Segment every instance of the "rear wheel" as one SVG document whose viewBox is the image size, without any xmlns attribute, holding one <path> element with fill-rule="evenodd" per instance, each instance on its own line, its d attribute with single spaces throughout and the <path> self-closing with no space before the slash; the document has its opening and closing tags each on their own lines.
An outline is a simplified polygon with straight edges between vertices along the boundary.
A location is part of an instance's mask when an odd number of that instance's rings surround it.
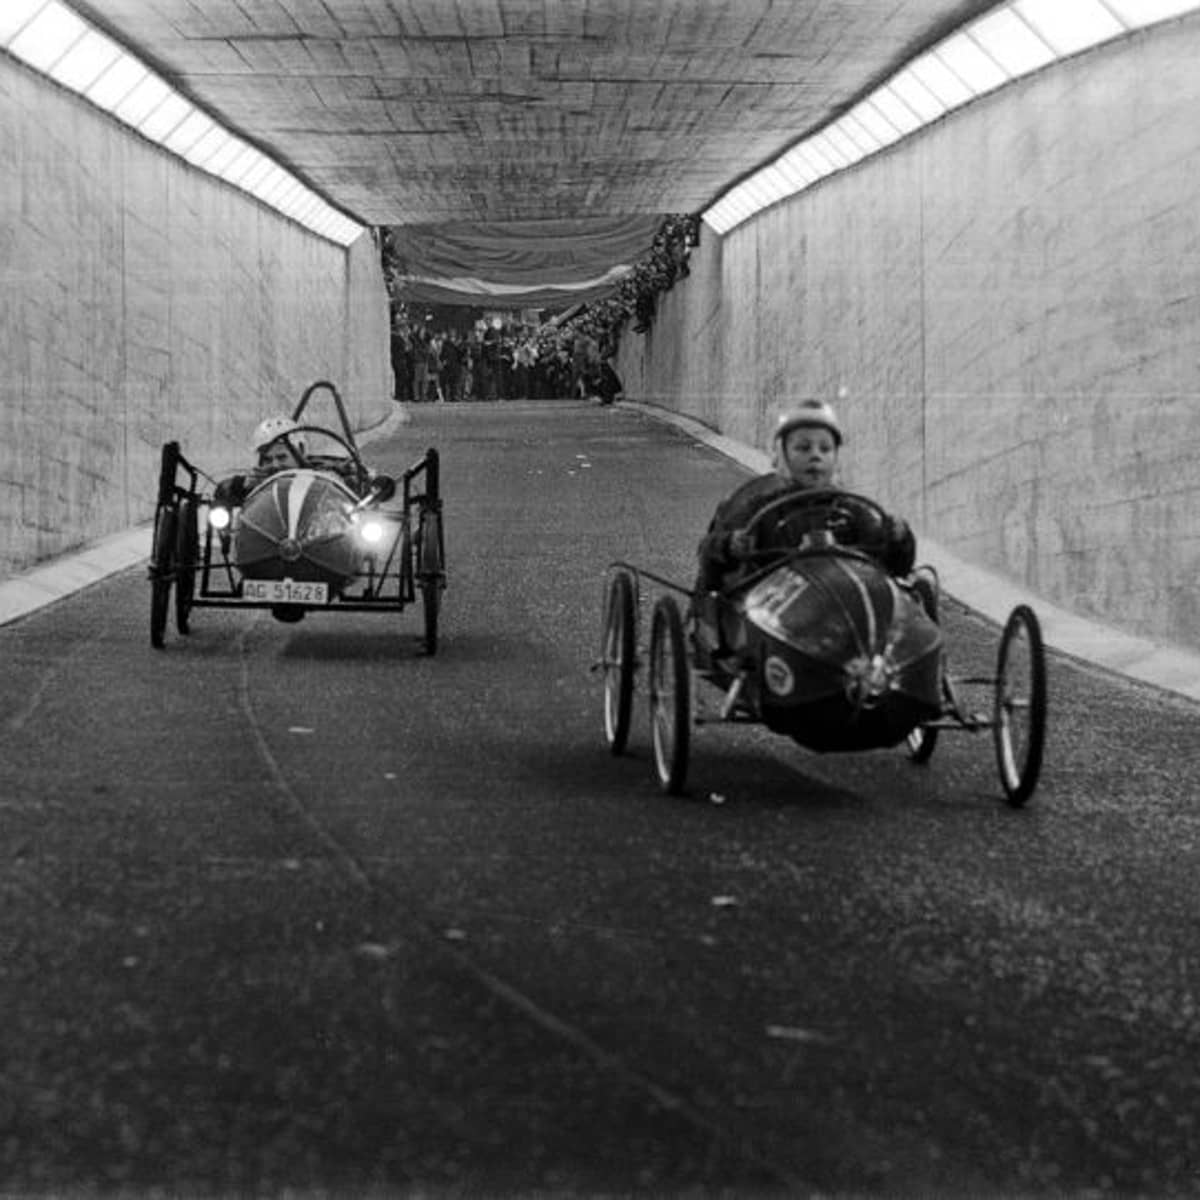
<svg viewBox="0 0 1200 1200">
<path fill-rule="evenodd" d="M 175 607 L 176 626 L 179 633 L 185 635 L 190 632 L 190 613 L 194 596 L 196 573 L 199 556 L 199 507 L 193 499 L 184 499 L 179 506 L 176 544 Z"/>
<path fill-rule="evenodd" d="M 441 591 L 444 585 L 444 568 L 440 518 L 436 513 L 426 513 L 422 519 L 417 538 L 417 578 L 422 596 L 424 628 L 424 649 L 429 656 L 436 654 L 438 645 L 440 602 Z"/>
<path fill-rule="evenodd" d="M 175 550 L 177 538 L 177 514 L 174 508 L 160 506 L 156 513 L 150 564 L 151 602 L 150 636 L 152 646 L 159 649 L 163 647 L 169 607 L 171 586 L 175 565 Z"/>
<path fill-rule="evenodd" d="M 1000 779 L 1008 803 L 1016 808 L 1023 805 L 1036 788 L 1042 763 L 1047 705 L 1047 690 L 1044 645 L 1039 623 L 1033 610 L 1024 604 L 1012 609 L 1001 636 L 996 677 L 993 730 Z"/>
<path fill-rule="evenodd" d="M 678 606 L 672 597 L 664 596 L 658 601 L 653 612 L 649 652 L 649 700 L 652 745 L 657 778 L 663 791 L 673 795 L 682 792 L 687 774 L 691 727 L 690 671 L 687 659 L 683 624 Z"/>
<path fill-rule="evenodd" d="M 634 589 L 630 574 L 620 569 L 611 577 L 605 598 L 601 667 L 603 671 L 605 736 L 612 755 L 620 755 L 626 747 L 630 730 L 635 663 L 636 634 Z"/>
</svg>

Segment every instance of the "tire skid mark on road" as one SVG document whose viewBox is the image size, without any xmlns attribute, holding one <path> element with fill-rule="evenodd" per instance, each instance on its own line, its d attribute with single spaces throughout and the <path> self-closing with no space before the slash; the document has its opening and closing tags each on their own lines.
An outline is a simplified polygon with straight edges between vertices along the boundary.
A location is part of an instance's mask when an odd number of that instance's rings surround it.
<svg viewBox="0 0 1200 1200">
<path fill-rule="evenodd" d="M 368 891 L 373 887 L 372 880 L 356 858 L 321 825 L 288 782 L 280 763 L 271 750 L 262 727 L 255 714 L 250 689 L 249 655 L 246 648 L 252 626 L 243 629 L 236 638 L 236 647 L 239 659 L 238 703 L 253 741 L 279 795 L 289 813 L 300 820 L 314 838 L 346 872 L 357 885 Z"/>
<path fill-rule="evenodd" d="M 22 707 L 4 722 L 3 729 L 5 733 L 18 733 L 23 729 L 37 710 L 51 685 L 61 673 L 64 667 L 78 656 L 87 643 L 87 639 L 79 639 L 62 654 L 43 668 L 37 681 L 29 693 Z"/>
<path fill-rule="evenodd" d="M 238 703 L 260 756 L 266 766 L 287 814 L 299 820 L 330 856 L 365 893 L 382 893 L 400 898 L 412 919 L 413 930 L 430 949 L 448 959 L 503 1003 L 545 1031 L 572 1046 L 608 1074 L 650 1098 L 664 1110 L 673 1113 L 713 1139 L 713 1143 L 735 1152 L 745 1161 L 774 1176 L 794 1193 L 816 1194 L 815 1186 L 799 1177 L 789 1167 L 759 1153 L 749 1133 L 738 1130 L 739 1118 L 732 1114 L 710 1115 L 681 1095 L 627 1064 L 620 1055 L 604 1048 L 581 1029 L 555 1015 L 526 994 L 476 962 L 469 954 L 450 944 L 432 922 L 420 916 L 414 898 L 400 895 L 398 888 L 386 886 L 370 876 L 359 860 L 315 817 L 289 782 L 255 715 L 251 696 L 247 627 L 238 635 L 236 643 L 239 660 Z"/>
</svg>

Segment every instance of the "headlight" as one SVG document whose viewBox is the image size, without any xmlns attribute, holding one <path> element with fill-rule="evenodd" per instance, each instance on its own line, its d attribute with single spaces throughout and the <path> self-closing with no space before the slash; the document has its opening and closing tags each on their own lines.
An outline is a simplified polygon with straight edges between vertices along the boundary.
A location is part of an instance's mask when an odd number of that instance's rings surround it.
<svg viewBox="0 0 1200 1200">
<path fill-rule="evenodd" d="M 358 523 L 358 532 L 361 540 L 368 545 L 375 545 L 380 543 L 384 536 L 383 522 L 375 518 L 367 518 Z"/>
<path fill-rule="evenodd" d="M 209 523 L 214 529 L 221 530 L 225 529 L 230 525 L 231 519 L 231 514 L 229 509 L 222 506 L 214 506 L 210 508 L 208 516 Z"/>
</svg>

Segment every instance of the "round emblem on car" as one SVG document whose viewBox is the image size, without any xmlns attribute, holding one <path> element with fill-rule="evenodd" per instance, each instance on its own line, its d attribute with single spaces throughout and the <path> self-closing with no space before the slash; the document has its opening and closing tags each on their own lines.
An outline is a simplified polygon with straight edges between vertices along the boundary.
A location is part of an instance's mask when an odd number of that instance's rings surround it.
<svg viewBox="0 0 1200 1200">
<path fill-rule="evenodd" d="M 786 696 L 793 691 L 795 684 L 794 674 L 790 666 L 781 658 L 771 655 L 766 658 L 763 668 L 763 677 L 767 687 L 772 693 L 778 696 Z"/>
<path fill-rule="evenodd" d="M 284 538 L 279 542 L 278 547 L 279 556 L 283 561 L 293 562 L 298 560 L 301 555 L 301 546 L 297 540 L 290 538 Z"/>
</svg>

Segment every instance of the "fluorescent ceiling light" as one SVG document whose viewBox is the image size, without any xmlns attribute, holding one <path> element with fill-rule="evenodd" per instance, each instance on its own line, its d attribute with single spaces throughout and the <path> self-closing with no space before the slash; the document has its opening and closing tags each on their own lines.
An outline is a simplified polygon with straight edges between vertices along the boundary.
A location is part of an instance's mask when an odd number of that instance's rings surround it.
<svg viewBox="0 0 1200 1200">
<path fill-rule="evenodd" d="M 826 131 L 821 131 L 809 139 L 805 144 L 811 152 L 815 152 L 831 163 L 834 170 L 839 170 L 851 165 L 852 161 L 828 136 Z"/>
<path fill-rule="evenodd" d="M 722 234 L 777 196 L 783 184 L 791 195 L 926 126 L 981 95 L 1066 56 L 1111 39 L 1133 29 L 1200 9 L 1200 0 L 1009 0 L 906 65 L 897 75 L 827 127 L 793 146 L 783 155 L 724 194 L 701 216 Z"/>
<path fill-rule="evenodd" d="M 1005 7 L 982 18 L 969 26 L 968 33 L 1010 76 L 1015 77 L 1030 73 L 1055 60 L 1054 51 L 1013 9 Z"/>
<path fill-rule="evenodd" d="M 170 90 L 162 80 L 148 73 L 145 78 L 122 100 L 115 110 L 115 116 L 135 128 L 168 97 Z"/>
<path fill-rule="evenodd" d="M 47 0 L 5 0 L 0 7 L 0 45 L 7 46 L 11 40 L 46 4 Z"/>
<path fill-rule="evenodd" d="M 756 211 L 745 194 L 744 187 L 740 185 L 733 189 L 726 198 L 725 203 L 726 208 L 740 221 L 749 217 Z"/>
<path fill-rule="evenodd" d="M 770 196 L 772 201 L 784 198 L 794 193 L 794 188 L 788 180 L 774 164 L 770 164 L 755 174 L 753 180 L 765 190 Z"/>
<path fill-rule="evenodd" d="M 730 206 L 741 215 L 743 219 L 757 211 L 758 207 L 754 202 L 744 182 L 736 187 L 730 194 L 728 198 Z"/>
<path fill-rule="evenodd" d="M 892 90 L 920 119 L 922 123 L 930 123 L 944 114 L 948 107 L 911 69 L 906 68 L 891 80 L 889 85 Z"/>
<path fill-rule="evenodd" d="M 873 104 L 886 119 L 893 126 L 903 135 L 907 134 L 921 127 L 922 121 L 916 112 L 893 90 L 889 84 L 877 89 L 868 99 L 868 103 Z"/>
<path fill-rule="evenodd" d="M 51 2 L 38 12 L 10 42 L 8 47 L 12 53 L 37 69 L 45 72 L 88 32 L 88 27 L 80 18 L 57 2 Z"/>
<path fill-rule="evenodd" d="M 259 152 L 255 151 L 253 162 L 247 171 L 238 182 L 238 186 L 249 192 L 256 194 L 263 181 L 267 178 L 271 171 L 278 168 Z"/>
<path fill-rule="evenodd" d="M 118 60 L 123 53 L 120 48 L 108 38 L 89 29 L 53 66 L 49 72 L 56 81 L 76 92 L 84 92 L 107 70 Z"/>
<path fill-rule="evenodd" d="M 252 147 L 243 143 L 240 151 L 224 168 L 221 172 L 222 177 L 228 182 L 239 187 L 250 172 L 259 162 L 261 157 L 258 151 Z"/>
<path fill-rule="evenodd" d="M 214 127 L 223 135 L 224 140 L 204 162 L 204 169 L 213 174 L 223 177 L 227 169 L 246 148 L 242 142 L 218 126 Z M 196 150 L 200 151 L 200 144 L 197 144 Z"/>
<path fill-rule="evenodd" d="M 137 126 L 138 132 L 151 140 L 162 143 L 196 109 L 178 93 L 169 92 L 162 101 L 143 117 Z"/>
<path fill-rule="evenodd" d="M 185 155 L 205 135 L 218 127 L 211 117 L 190 105 L 191 111 L 171 131 L 170 136 L 163 139 L 163 144 L 169 150 L 174 150 L 176 154 Z"/>
<path fill-rule="evenodd" d="M 195 166 L 197 161 L 192 157 L 192 151 L 212 133 L 219 132 L 213 119 L 194 107 L 191 112 L 163 139 L 163 146 Z"/>
<path fill-rule="evenodd" d="M 881 147 L 892 144 L 901 136 L 901 132 L 880 110 L 869 97 L 851 110 L 851 114 L 860 121 L 870 134 L 880 142 Z"/>
<path fill-rule="evenodd" d="M 981 95 L 1007 82 L 1009 77 L 993 58 L 988 56 L 973 39 L 963 32 L 952 36 L 936 47 L 933 53 L 960 78 L 975 95 Z"/>
<path fill-rule="evenodd" d="M 227 153 L 230 145 L 234 140 L 228 132 L 213 123 L 187 150 L 181 152 L 188 162 L 210 174 L 216 174 L 212 165 L 216 158 Z"/>
<path fill-rule="evenodd" d="M 1052 48 L 1058 56 L 1067 56 L 1121 35 L 1126 28 L 1100 0 L 1056 0 L 1052 5 L 1040 0 L 1016 0 L 1012 7 Z"/>
<path fill-rule="evenodd" d="M 1182 15 L 1197 8 L 1197 0 L 1108 0 L 1109 5 L 1120 19 L 1124 21 L 1132 28 L 1140 28 L 1159 21 Z"/>
<path fill-rule="evenodd" d="M 862 120 L 852 112 L 848 112 L 838 119 L 837 125 L 842 132 L 862 149 L 864 156 L 872 154 L 883 148 L 885 144 L 863 124 Z"/>
<path fill-rule="evenodd" d="M 711 227 L 721 237 L 732 228 L 735 223 L 725 217 L 721 201 L 701 213 L 701 219 Z"/>
<path fill-rule="evenodd" d="M 973 99 L 975 94 L 959 76 L 933 52 L 921 56 L 910 64 L 906 69 L 942 103 L 949 109 L 957 107 Z"/>
<path fill-rule="evenodd" d="M 131 93 L 149 74 L 146 68 L 129 56 L 123 53 L 117 61 L 99 76 L 95 82 L 84 92 L 85 97 L 93 103 L 109 112 L 114 112 L 121 101 Z"/>
<path fill-rule="evenodd" d="M 797 147 L 797 152 L 804 162 L 808 163 L 818 179 L 822 178 L 834 172 L 837 168 L 836 164 L 822 148 L 819 144 L 814 144 L 814 139 L 810 138 Z"/>
<path fill-rule="evenodd" d="M 265 203 L 273 204 L 278 196 L 291 185 L 293 179 L 276 166 L 272 172 L 257 190 L 259 198 Z"/>
<path fill-rule="evenodd" d="M 847 166 L 852 165 L 866 156 L 866 152 L 846 131 L 840 121 L 826 127 L 823 133 L 828 142 L 839 155 L 844 159 Z"/>
<path fill-rule="evenodd" d="M 297 199 L 306 191 L 304 187 L 297 179 L 291 179 L 286 188 L 271 202 L 282 212 L 291 215 L 296 206 Z"/>
<path fill-rule="evenodd" d="M 285 215 L 297 214 L 309 229 L 347 245 L 361 234 L 362 228 L 324 203 L 294 176 L 230 133 L 113 41 L 58 0 L 0 0 L 0 46 L 30 65 L 197 168 L 252 193 Z M 782 184 L 765 178 L 758 186 L 763 191 Z"/>
<path fill-rule="evenodd" d="M 791 150 L 776 161 L 775 166 L 783 177 L 796 189 L 802 188 L 816 178 L 815 172 Z"/>
</svg>

